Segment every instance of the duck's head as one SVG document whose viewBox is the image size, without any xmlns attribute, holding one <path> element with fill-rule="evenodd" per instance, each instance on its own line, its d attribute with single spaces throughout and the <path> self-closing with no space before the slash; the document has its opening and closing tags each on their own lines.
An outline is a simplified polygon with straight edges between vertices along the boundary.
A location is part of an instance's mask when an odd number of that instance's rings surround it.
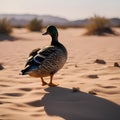
<svg viewBox="0 0 120 120">
<path fill-rule="evenodd" d="M 48 26 L 47 29 L 47 31 L 41 35 L 45 35 L 56 36 L 57 37 L 58 36 L 58 32 L 56 27 L 54 26 Z"/>
</svg>

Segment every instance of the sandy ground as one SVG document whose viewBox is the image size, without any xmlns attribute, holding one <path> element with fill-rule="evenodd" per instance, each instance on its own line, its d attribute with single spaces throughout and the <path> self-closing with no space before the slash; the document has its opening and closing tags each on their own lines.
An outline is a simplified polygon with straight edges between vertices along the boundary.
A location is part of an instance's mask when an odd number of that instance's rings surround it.
<svg viewBox="0 0 120 120">
<path fill-rule="evenodd" d="M 85 36 L 81 35 L 86 31 L 83 29 L 71 29 L 59 30 L 59 41 L 63 43 L 66 47 L 69 54 L 68 59 L 65 65 L 54 77 L 54 82 L 61 84 L 57 87 L 41 86 L 41 82 L 39 78 L 34 78 L 27 76 L 23 76 L 19 75 L 20 70 L 24 67 L 27 58 L 29 53 L 32 49 L 40 47 L 41 48 L 50 44 L 50 36 L 42 36 L 41 33 L 30 32 L 24 29 L 14 29 L 14 32 L 12 34 L 13 37 L 0 37 L 0 63 L 3 65 L 4 69 L 0 71 L 0 120 L 27 120 L 25 119 L 34 120 L 120 120 L 120 68 L 114 66 L 114 62 L 118 62 L 120 65 L 120 36 L 109 36 L 105 37 L 91 36 Z M 107 64 L 98 64 L 94 62 L 97 59 L 101 59 L 105 60 Z M 115 30 L 120 33 L 120 28 Z M 44 80 L 49 81 L 49 76 Z M 76 87 L 78 91 L 75 91 Z M 94 94 L 88 94 L 92 92 Z"/>
</svg>

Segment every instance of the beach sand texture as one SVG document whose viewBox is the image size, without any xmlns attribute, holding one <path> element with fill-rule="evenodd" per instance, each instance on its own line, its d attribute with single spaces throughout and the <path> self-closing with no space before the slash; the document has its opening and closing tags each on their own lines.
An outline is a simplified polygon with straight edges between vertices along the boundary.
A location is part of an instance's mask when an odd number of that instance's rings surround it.
<svg viewBox="0 0 120 120">
<path fill-rule="evenodd" d="M 14 37 L 0 37 L 0 62 L 4 68 L 3 70 L 0 70 L 0 120 L 27 120 L 25 119 L 34 120 L 120 120 L 120 67 L 114 67 L 114 63 L 117 62 L 120 64 L 120 36 L 82 36 L 86 29 L 80 29 L 70 28 L 68 29 L 59 29 L 59 41 L 63 43 L 66 47 L 68 51 L 68 59 L 66 63 L 62 69 L 54 76 L 53 82 L 60 83 L 58 87 L 41 86 L 41 82 L 40 78 L 34 78 L 32 77 L 19 75 L 20 71 L 24 66 L 28 56 L 29 52 L 35 48 L 47 46 L 49 45 L 51 40 L 50 36 L 44 36 L 40 33 L 30 32 L 25 29 L 14 29 L 12 36 Z M 101 59 L 106 61 L 106 64 L 101 64 L 95 63 L 95 59 Z M 49 76 L 44 79 L 49 83 Z M 117 32 L 120 33 L 120 29 L 116 29 Z"/>
</svg>

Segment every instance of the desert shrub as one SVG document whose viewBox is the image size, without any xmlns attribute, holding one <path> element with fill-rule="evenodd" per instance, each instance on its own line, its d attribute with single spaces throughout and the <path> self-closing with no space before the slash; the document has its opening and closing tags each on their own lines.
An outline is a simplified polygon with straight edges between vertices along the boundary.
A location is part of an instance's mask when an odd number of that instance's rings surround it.
<svg viewBox="0 0 120 120">
<path fill-rule="evenodd" d="M 2 19 L 0 21 L 0 34 L 7 34 L 7 35 L 11 33 L 12 31 L 12 26 L 11 26 L 6 18 Z"/>
<path fill-rule="evenodd" d="M 114 27 L 116 27 L 120 28 L 120 24 L 119 24 Z"/>
<path fill-rule="evenodd" d="M 37 20 L 39 19 L 35 18 L 33 19 L 28 23 L 27 28 L 31 31 L 41 31 L 42 27 L 42 20 Z"/>
<path fill-rule="evenodd" d="M 97 16 L 95 15 L 94 17 L 90 18 L 90 22 L 89 23 L 86 27 L 87 29 L 87 33 L 85 34 L 90 35 L 105 35 L 106 33 L 110 34 L 114 34 L 114 32 L 111 28 L 109 19 L 108 19 L 104 17 Z"/>
</svg>

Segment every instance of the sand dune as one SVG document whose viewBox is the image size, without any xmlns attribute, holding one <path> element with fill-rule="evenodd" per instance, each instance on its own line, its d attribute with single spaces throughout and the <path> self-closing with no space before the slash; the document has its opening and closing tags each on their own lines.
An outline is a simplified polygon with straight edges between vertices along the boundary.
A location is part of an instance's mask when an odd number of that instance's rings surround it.
<svg viewBox="0 0 120 120">
<path fill-rule="evenodd" d="M 50 41 L 50 37 L 48 36 L 45 37 L 41 35 L 41 33 L 30 32 L 24 29 L 14 29 L 12 36 L 12 38 L 16 38 L 12 41 L 6 37 L 0 43 L 0 62 L 5 69 L 0 70 L 0 120 L 24 120 L 28 119 L 33 120 L 119 120 L 120 118 L 120 67 L 114 67 L 114 63 L 117 62 L 120 64 L 120 36 L 110 36 L 104 37 L 90 36 L 81 36 L 86 31 L 83 29 L 73 29 L 59 30 L 60 33 L 59 38 L 60 40 L 66 47 L 68 49 L 69 55 L 67 62 L 63 68 L 56 74 L 53 81 L 61 85 L 52 88 L 47 86 L 41 86 L 41 82 L 39 78 L 34 78 L 27 76 L 20 76 L 19 74 L 20 70 L 24 67 L 24 65 L 29 53 L 32 49 L 49 45 Z M 106 61 L 106 64 L 98 64 L 94 62 L 97 59 L 102 59 Z M 79 90 L 73 93 L 73 88 L 79 88 Z M 48 81 L 49 81 L 49 78 L 44 78 Z M 120 33 L 119 29 L 115 30 Z"/>
</svg>

